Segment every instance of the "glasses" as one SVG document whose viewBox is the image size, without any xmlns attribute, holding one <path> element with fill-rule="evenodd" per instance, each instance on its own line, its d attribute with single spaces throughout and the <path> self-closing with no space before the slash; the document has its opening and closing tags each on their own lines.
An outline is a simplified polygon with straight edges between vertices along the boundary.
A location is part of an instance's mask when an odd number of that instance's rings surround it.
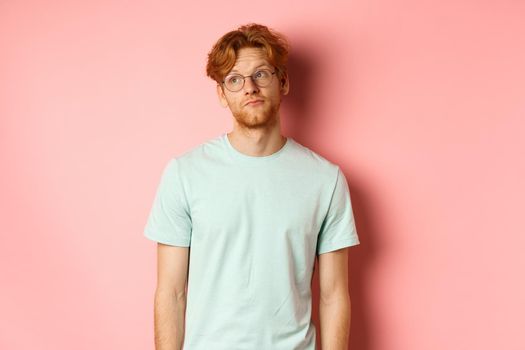
<svg viewBox="0 0 525 350">
<path fill-rule="evenodd" d="M 235 74 L 227 76 L 222 82 L 227 89 L 232 92 L 236 92 L 240 90 L 244 87 L 245 79 L 246 78 L 250 77 L 257 87 L 264 87 L 268 86 L 271 82 L 275 71 L 271 72 L 270 70 L 266 69 L 256 70 L 251 76 L 243 76 L 239 74 Z"/>
</svg>

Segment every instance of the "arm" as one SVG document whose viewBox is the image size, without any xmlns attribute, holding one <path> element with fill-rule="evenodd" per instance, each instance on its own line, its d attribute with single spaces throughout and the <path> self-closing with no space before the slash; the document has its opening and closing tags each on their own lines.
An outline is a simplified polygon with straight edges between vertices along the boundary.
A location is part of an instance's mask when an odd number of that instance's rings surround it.
<svg viewBox="0 0 525 350">
<path fill-rule="evenodd" d="M 186 289 L 189 249 L 188 247 L 184 247 L 172 246 L 158 243 L 157 254 L 157 285 L 155 293 L 154 310 L 155 346 L 155 350 L 181 350 L 183 345 L 186 302 Z"/>
<path fill-rule="evenodd" d="M 319 255 L 319 265 L 320 297 L 319 306 L 320 324 L 321 344 L 323 350 L 346 350 L 348 347 L 350 323 L 351 323 L 351 306 L 348 288 L 348 249 L 345 248 L 325 253 Z"/>
</svg>

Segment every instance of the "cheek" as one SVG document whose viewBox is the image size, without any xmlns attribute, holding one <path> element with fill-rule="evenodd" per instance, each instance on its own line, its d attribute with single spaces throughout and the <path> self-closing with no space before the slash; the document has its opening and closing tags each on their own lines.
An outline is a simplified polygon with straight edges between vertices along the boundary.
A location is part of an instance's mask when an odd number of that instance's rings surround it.
<svg viewBox="0 0 525 350">
<path fill-rule="evenodd" d="M 270 96 L 270 98 L 273 104 L 278 104 L 280 101 L 280 95 L 278 91 L 276 92 Z"/>
</svg>

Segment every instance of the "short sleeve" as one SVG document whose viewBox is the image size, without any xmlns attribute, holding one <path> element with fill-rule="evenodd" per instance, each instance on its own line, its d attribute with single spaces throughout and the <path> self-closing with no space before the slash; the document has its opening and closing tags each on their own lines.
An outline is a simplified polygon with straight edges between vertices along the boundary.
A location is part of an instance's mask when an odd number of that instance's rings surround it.
<svg viewBox="0 0 525 350">
<path fill-rule="evenodd" d="M 360 244 L 356 229 L 349 189 L 345 176 L 338 166 L 337 176 L 327 213 L 321 226 L 317 241 L 317 247 L 316 251 L 317 255 L 343 248 Z"/>
<path fill-rule="evenodd" d="M 169 245 L 185 247 L 190 247 L 192 225 L 190 212 L 180 176 L 176 158 L 171 158 L 164 168 L 144 230 L 144 236 L 151 240 Z"/>
</svg>

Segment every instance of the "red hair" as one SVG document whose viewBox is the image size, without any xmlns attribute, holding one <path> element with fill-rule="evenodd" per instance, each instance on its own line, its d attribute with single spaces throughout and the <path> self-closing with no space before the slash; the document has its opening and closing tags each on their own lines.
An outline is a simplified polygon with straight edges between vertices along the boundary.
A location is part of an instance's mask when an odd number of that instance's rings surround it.
<svg viewBox="0 0 525 350">
<path fill-rule="evenodd" d="M 287 73 L 287 64 L 290 45 L 284 35 L 263 25 L 254 23 L 249 23 L 225 34 L 216 42 L 209 53 L 206 68 L 207 76 L 214 80 L 220 85 L 225 77 L 235 64 L 238 51 L 242 48 L 250 47 L 255 48 L 261 48 L 265 51 L 268 62 L 276 68 L 276 74 L 280 81 Z"/>
</svg>

